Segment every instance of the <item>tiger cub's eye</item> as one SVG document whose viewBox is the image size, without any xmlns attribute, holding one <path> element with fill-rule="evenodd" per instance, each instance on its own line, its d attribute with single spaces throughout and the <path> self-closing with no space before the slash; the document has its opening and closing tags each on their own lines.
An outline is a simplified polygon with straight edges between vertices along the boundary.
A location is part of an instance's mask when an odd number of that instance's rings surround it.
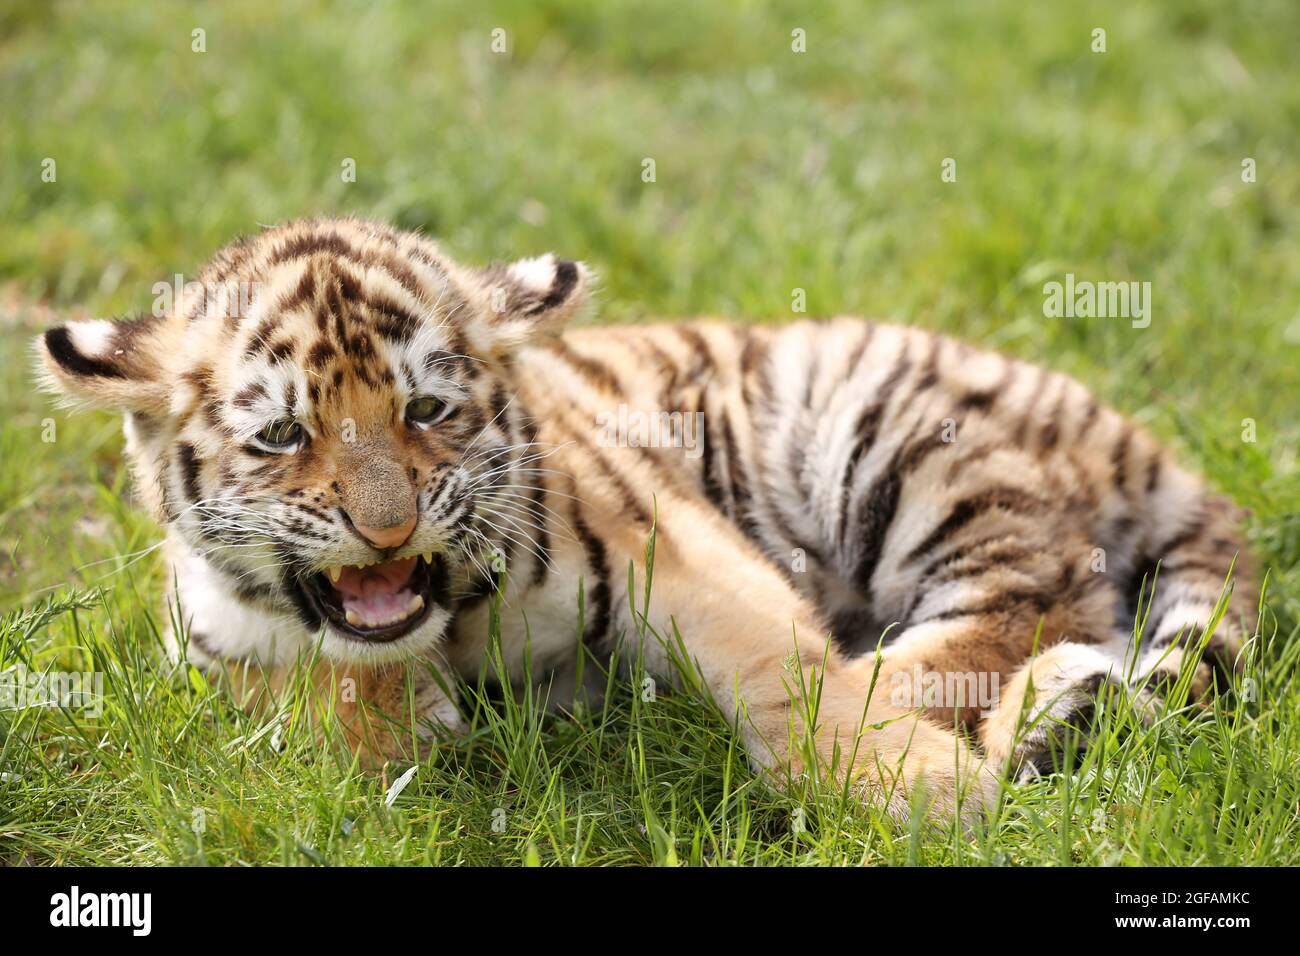
<svg viewBox="0 0 1300 956">
<path fill-rule="evenodd" d="M 304 435 L 302 427 L 299 423 L 291 419 L 282 419 L 268 425 L 256 434 L 256 439 L 261 445 L 270 450 L 277 451 L 289 451 L 297 448 L 302 442 Z"/>
<path fill-rule="evenodd" d="M 407 404 L 405 415 L 408 422 L 415 425 L 426 427 L 439 421 L 444 418 L 449 410 L 448 404 L 438 398 L 431 396 L 426 396 L 413 399 Z"/>
</svg>

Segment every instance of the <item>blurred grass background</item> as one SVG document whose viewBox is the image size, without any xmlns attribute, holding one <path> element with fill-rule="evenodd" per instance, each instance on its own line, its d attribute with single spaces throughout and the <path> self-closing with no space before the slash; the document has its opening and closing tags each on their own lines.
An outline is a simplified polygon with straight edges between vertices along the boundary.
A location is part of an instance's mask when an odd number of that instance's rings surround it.
<svg viewBox="0 0 1300 956">
<path fill-rule="evenodd" d="M 824 3 L 528 2 L 232 2 L 215 3 L 17 2 L 0 9 L 0 608 L 29 607 L 62 586 L 122 585 L 115 557 L 152 545 L 159 533 L 129 507 L 117 423 L 106 415 L 68 416 L 34 390 L 26 356 L 30 335 L 66 314 L 147 312 L 156 282 L 194 276 L 206 257 L 234 236 L 292 216 L 352 212 L 426 230 L 462 260 L 479 262 L 554 251 L 589 261 L 602 275 L 600 322 L 714 313 L 750 322 L 790 318 L 792 289 L 806 289 L 809 314 L 857 313 L 941 329 L 1072 373 L 1176 446 L 1184 460 L 1255 511 L 1251 537 L 1273 569 L 1274 602 L 1284 637 L 1295 627 L 1300 577 L 1300 79 L 1300 7 L 1291 1 L 1055 4 Z M 1152 326 L 1134 330 L 1125 319 L 1044 319 L 1042 284 L 1070 272 L 1092 281 L 1151 281 Z M 148 555 L 129 569 L 140 594 L 83 615 L 137 629 L 160 602 L 162 564 Z M 40 811 L 61 834 L 58 789 Z M 957 182 L 941 182 L 940 163 L 956 159 Z M 492 30 L 505 30 L 506 53 L 491 52 Z M 1092 52 L 1094 28 L 1106 30 L 1106 53 Z M 1242 161 L 1255 160 L 1258 181 L 1242 182 Z M 794 29 L 806 31 L 806 53 L 791 51 Z M 32 639 L 58 645 L 60 623 Z M 56 162 L 57 182 L 41 181 L 45 159 Z M 1243 419 L 1254 421 L 1258 441 L 1242 441 Z M 656 182 L 642 182 L 644 159 L 655 160 Z M 47 419 L 56 424 L 57 442 L 40 441 Z M 347 159 L 356 161 L 355 183 L 340 176 Z M 203 29 L 206 52 L 193 52 L 194 30 Z"/>
</svg>

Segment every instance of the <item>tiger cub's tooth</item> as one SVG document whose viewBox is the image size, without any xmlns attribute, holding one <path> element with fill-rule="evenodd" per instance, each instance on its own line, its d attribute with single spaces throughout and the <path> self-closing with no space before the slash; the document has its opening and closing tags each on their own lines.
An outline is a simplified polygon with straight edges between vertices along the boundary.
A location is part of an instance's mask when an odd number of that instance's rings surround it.
<svg viewBox="0 0 1300 956">
<path fill-rule="evenodd" d="M 348 624 L 356 627 L 360 627 L 362 623 L 360 616 L 356 612 L 351 609 L 346 609 L 345 618 Z"/>
<path fill-rule="evenodd" d="M 406 616 L 409 616 L 419 611 L 424 605 L 423 596 L 415 594 L 408 603 L 406 610 Z"/>
<path fill-rule="evenodd" d="M 428 564 L 432 564 L 433 556 L 433 552 L 429 551 L 422 555 L 423 560 Z"/>
<path fill-rule="evenodd" d="M 342 567 L 336 565 L 332 565 L 327 568 L 327 574 L 332 583 L 337 583 L 341 575 Z"/>
</svg>

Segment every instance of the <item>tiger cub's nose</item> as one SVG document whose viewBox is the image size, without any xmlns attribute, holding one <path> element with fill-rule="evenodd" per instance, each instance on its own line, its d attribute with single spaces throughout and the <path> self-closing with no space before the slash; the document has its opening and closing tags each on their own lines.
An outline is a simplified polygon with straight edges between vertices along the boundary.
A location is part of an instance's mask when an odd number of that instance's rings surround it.
<svg viewBox="0 0 1300 956">
<path fill-rule="evenodd" d="M 377 528 L 353 522 L 353 527 L 361 537 L 377 548 L 386 549 L 400 547 L 409 539 L 417 523 L 418 516 L 413 514 L 407 519 L 399 524 L 384 528 Z"/>
</svg>

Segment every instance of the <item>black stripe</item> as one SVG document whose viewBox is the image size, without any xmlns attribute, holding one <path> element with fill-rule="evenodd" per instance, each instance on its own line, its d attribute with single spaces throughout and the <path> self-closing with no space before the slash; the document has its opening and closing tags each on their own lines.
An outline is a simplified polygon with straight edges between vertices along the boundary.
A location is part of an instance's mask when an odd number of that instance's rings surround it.
<svg viewBox="0 0 1300 956">
<path fill-rule="evenodd" d="M 915 392 L 925 391 L 933 387 L 938 381 L 939 376 L 938 369 L 938 358 L 944 340 L 936 336 L 931 338 L 928 354 L 922 366 L 921 374 L 914 387 Z"/>
<path fill-rule="evenodd" d="M 701 463 L 703 486 L 707 499 L 725 513 L 725 500 L 718 472 L 719 463 L 714 454 L 714 444 L 715 436 L 710 435 L 709 415 L 705 418 L 704 445 Z"/>
<path fill-rule="evenodd" d="M 724 439 L 728 473 L 731 488 L 732 506 L 731 515 L 745 535 L 756 542 L 761 540 L 749 506 L 752 504 L 748 480 L 739 452 L 729 416 L 724 415 L 723 421 Z"/>
<path fill-rule="evenodd" d="M 943 426 L 941 421 L 938 435 L 928 435 L 916 439 L 906 446 L 896 458 L 897 469 L 904 475 L 909 475 L 919 467 L 931 453 L 939 450 L 955 448 L 958 442 L 947 442 L 943 440 L 942 433 Z M 954 426 L 959 432 L 963 422 L 959 420 L 954 420 Z"/>
<path fill-rule="evenodd" d="M 245 603 L 258 604 L 263 604 L 273 597 L 274 592 L 270 586 L 255 582 L 247 582 L 246 577 L 246 572 L 240 571 L 236 577 L 244 579 L 235 584 L 233 589 L 236 597 Z"/>
<path fill-rule="evenodd" d="M 573 261 L 564 260 L 556 263 L 555 277 L 550 290 L 545 298 L 536 306 L 529 310 L 526 314 L 534 315 L 562 304 L 570 295 L 577 283 L 578 277 L 578 271 L 576 265 Z"/>
<path fill-rule="evenodd" d="M 1128 422 L 1124 422 L 1120 436 L 1112 451 L 1111 458 L 1113 473 L 1113 481 L 1122 494 L 1127 498 L 1127 491 L 1126 487 L 1129 451 L 1133 437 L 1133 428 Z"/>
<path fill-rule="evenodd" d="M 78 350 L 72 342 L 69 330 L 65 325 L 49 330 L 44 335 L 45 345 L 52 358 L 65 370 L 78 375 L 111 378 L 125 378 L 123 370 L 113 363 L 87 356 Z"/>
<path fill-rule="evenodd" d="M 241 236 L 233 240 L 218 252 L 200 278 L 206 287 L 223 284 L 246 265 L 260 247 L 259 237 Z M 202 309 L 189 315 L 191 319 L 197 318 L 202 313 Z M 197 306 L 206 303 L 206 297 L 201 297 L 196 300 Z"/>
<path fill-rule="evenodd" d="M 269 396 L 264 384 L 259 381 L 253 383 L 236 394 L 233 398 L 231 404 L 235 407 L 245 409 L 252 409 L 259 399 L 263 399 Z"/>
<path fill-rule="evenodd" d="M 539 554 L 535 556 L 536 564 L 531 581 L 532 586 L 538 586 L 546 576 L 548 569 L 547 564 L 550 552 L 550 541 L 543 504 L 546 493 L 545 485 L 538 476 L 532 476 L 537 479 L 530 500 L 530 514 L 537 525 L 535 543 Z"/>
<path fill-rule="evenodd" d="M 612 467 L 604 453 L 594 447 L 588 446 L 594 459 L 610 482 L 623 495 L 623 507 L 636 522 L 648 529 L 651 523 L 651 516 L 636 493 L 621 472 Z M 654 459 L 649 460 L 654 464 Z"/>
<path fill-rule="evenodd" d="M 1024 415 L 1020 419 L 1014 432 L 1013 443 L 1022 447 L 1026 441 L 1027 432 L 1035 411 L 1038 399 L 1042 392 L 1047 372 L 1043 367 L 1039 366 L 1033 369 L 1034 378 Z"/>
<path fill-rule="evenodd" d="M 989 457 L 993 454 L 1010 446 L 994 442 L 988 442 L 974 447 L 950 461 L 945 480 L 950 483 L 955 480 L 959 473 L 969 472 L 971 467 Z"/>
<path fill-rule="evenodd" d="M 461 611 L 467 610 L 494 596 L 497 589 L 495 577 L 480 574 L 474 578 L 467 590 L 456 597 L 455 608 Z"/>
<path fill-rule="evenodd" d="M 281 313 L 274 313 L 265 317 L 255 329 L 244 350 L 245 357 L 250 358 L 258 354 L 269 346 L 269 336 L 278 329 L 282 318 Z"/>
<path fill-rule="evenodd" d="M 281 591 L 288 596 L 309 632 L 318 632 L 324 623 L 316 609 L 306 596 L 305 590 L 295 578 L 291 553 L 284 546 L 277 546 L 276 551 L 283 567 Z"/>
<path fill-rule="evenodd" d="M 1154 493 L 1158 485 L 1162 467 L 1162 456 L 1157 450 L 1153 455 L 1148 464 L 1145 486 L 1145 490 L 1146 494 L 1150 495 Z"/>
<path fill-rule="evenodd" d="M 905 563 L 913 563 L 981 515 L 995 508 L 1001 508 L 1015 512 L 1029 511 L 1041 506 L 1042 500 L 1031 494 L 1015 488 L 995 488 L 963 499 L 953 506 L 949 513 L 922 542 L 913 549 L 905 559 Z"/>
<path fill-rule="evenodd" d="M 945 582 L 986 572 L 991 569 L 1017 559 L 1023 559 L 1027 553 L 1026 548 L 1007 533 L 993 535 L 943 553 L 931 561 L 916 579 L 919 586 L 936 577 Z M 978 562 L 965 568 L 953 568 L 949 566 L 974 560 Z"/>
<path fill-rule="evenodd" d="M 377 332 L 386 339 L 399 343 L 405 343 L 411 340 L 419 329 L 421 324 L 419 317 L 389 297 L 372 293 L 366 299 L 366 304 L 375 315 L 375 327 Z"/>
<path fill-rule="evenodd" d="M 375 268 L 388 273 L 397 282 L 418 298 L 424 291 L 414 273 L 396 258 L 380 255 L 372 251 L 362 252 L 337 233 L 329 231 L 325 232 L 313 232 L 304 236 L 296 236 L 282 243 L 269 258 L 267 265 L 271 266 L 318 253 L 327 253 L 361 268 Z"/>
<path fill-rule="evenodd" d="M 863 408 L 854 427 L 853 433 L 857 435 L 858 439 L 846 463 L 841 482 L 841 505 L 839 518 L 841 548 L 845 544 L 848 527 L 850 497 L 859 463 L 874 443 L 887 404 L 893 392 L 911 368 L 911 361 L 906 356 L 906 346 L 890 374 L 882 384 L 874 401 Z"/>
<path fill-rule="evenodd" d="M 902 480 L 894 460 L 887 468 L 885 472 L 872 486 L 866 498 L 866 502 L 859 510 L 861 516 L 859 521 L 860 551 L 852 579 L 863 594 L 870 595 L 870 583 L 879 562 L 887 533 L 894 520 L 902 487 Z"/>
<path fill-rule="evenodd" d="M 1098 402 L 1094 399 L 1090 398 L 1081 424 L 1078 432 L 1073 442 L 1078 443 L 1085 436 L 1094 424 L 1099 416 L 1100 408 Z"/>
<path fill-rule="evenodd" d="M 310 505 L 294 502 L 291 506 L 314 517 L 325 524 L 332 524 L 332 520 L 329 514 L 323 510 Z"/>
<path fill-rule="evenodd" d="M 734 480 L 731 465 L 733 457 L 732 445 L 734 441 L 730 420 L 725 408 L 719 411 L 723 425 L 709 441 L 718 445 L 720 453 L 714 460 L 715 470 L 722 499 L 720 506 L 726 514 L 734 519 L 736 512 L 736 497 L 733 485 Z M 706 430 L 710 427 L 706 423 Z"/>
<path fill-rule="evenodd" d="M 1015 374 L 1015 367 L 1011 362 L 1004 360 L 1004 369 L 999 381 L 988 389 L 967 391 L 958 401 L 958 410 L 972 410 L 986 412 L 993 406 L 1000 394 L 1008 388 Z"/>
<path fill-rule="evenodd" d="M 340 293 L 345 301 L 357 301 L 361 293 L 361 282 L 346 268 L 336 268 L 335 273 Z"/>
<path fill-rule="evenodd" d="M 1014 610 L 1018 607 L 1030 607 L 1041 615 L 1050 609 L 1055 602 L 1054 594 L 1046 590 L 1034 589 L 1019 591 L 1008 591 L 992 600 L 976 606 L 960 607 L 953 607 L 929 616 L 913 623 L 920 624 L 953 619 L 962 617 L 995 614 L 1005 614 Z"/>
<path fill-rule="evenodd" d="M 675 398 L 679 371 L 675 362 L 658 344 L 651 340 L 638 344 L 648 349 L 651 359 L 657 367 L 655 374 L 665 380 L 661 392 L 660 406 L 664 408 L 672 408 L 676 406 Z"/>
<path fill-rule="evenodd" d="M 703 335 L 693 327 L 685 325 L 672 326 L 674 332 L 686 343 L 691 356 L 691 362 L 688 368 L 681 376 L 689 384 L 697 384 L 707 371 L 715 367 L 716 363 L 711 349 Z"/>
<path fill-rule="evenodd" d="M 1063 414 L 1065 400 L 1069 381 L 1062 377 L 1060 391 L 1054 403 L 1047 422 L 1040 433 L 1039 440 L 1042 450 L 1050 450 L 1059 442 L 1060 431 L 1060 421 Z"/>
<path fill-rule="evenodd" d="M 547 343 L 553 353 L 576 371 L 592 386 L 598 389 L 623 395 L 621 384 L 618 378 L 610 368 L 602 362 L 579 353 L 561 338 Z"/>
<path fill-rule="evenodd" d="M 294 533 L 301 537 L 314 541 L 331 541 L 335 538 L 333 534 L 320 531 L 301 519 L 290 517 L 285 520 L 282 526 L 284 530 Z"/>
<path fill-rule="evenodd" d="M 525 473 L 523 483 L 531 486 L 528 503 L 529 514 L 533 520 L 536 536 L 529 535 L 535 546 L 533 557 L 535 564 L 530 582 L 533 587 L 539 585 L 546 576 L 550 550 L 550 537 L 543 505 L 546 494 L 545 475 L 530 471 Z M 523 454 L 528 455 L 536 445 L 538 432 L 535 421 L 517 405 L 505 406 L 503 394 L 499 400 L 494 392 L 494 401 L 501 401 L 505 420 L 502 424 L 508 429 L 508 436 L 512 442 L 521 431 L 526 444 Z"/>
<path fill-rule="evenodd" d="M 769 379 L 767 361 L 769 346 L 767 340 L 759 337 L 752 329 L 746 327 L 746 338 L 740 361 L 741 371 L 742 396 L 747 406 L 756 410 L 770 410 L 772 387 Z M 756 378 L 757 402 L 751 390 L 751 382 Z"/>
<path fill-rule="evenodd" d="M 919 575 L 913 588 L 913 595 L 899 618 L 910 625 L 912 613 L 937 585 L 976 578 L 998 570 L 1010 563 L 1022 560 L 1028 555 L 1024 547 L 1014 543 L 996 547 L 987 547 L 988 543 L 997 539 L 985 539 L 984 547 L 959 548 L 938 558 Z M 1098 583 L 1103 583 L 1097 574 Z M 927 586 L 933 580 L 935 585 Z"/>
<path fill-rule="evenodd" d="M 304 269 L 297 285 L 290 293 L 280 299 L 277 311 L 284 312 L 292 311 L 301 305 L 310 302 L 314 299 L 316 290 L 315 270 L 310 261 Z"/>
<path fill-rule="evenodd" d="M 642 525 L 648 530 L 651 523 L 651 517 L 634 490 L 620 471 L 612 467 L 604 453 L 588 441 L 586 437 L 565 424 L 557 423 L 557 427 L 567 433 L 572 443 L 582 450 L 588 460 L 600 468 L 606 478 L 622 496 L 624 509 L 632 520 Z"/>
<path fill-rule="evenodd" d="M 295 349 L 295 344 L 293 340 L 289 338 L 283 338 L 268 346 L 270 357 L 272 364 L 277 364 L 292 356 Z"/>
<path fill-rule="evenodd" d="M 506 438 L 514 438 L 509 432 L 510 421 L 503 417 L 506 409 L 508 399 L 503 381 L 497 381 L 493 386 L 489 399 L 490 407 L 492 414 L 489 420 L 496 423 L 501 430 L 506 433 Z"/>
<path fill-rule="evenodd" d="M 813 391 L 817 380 L 820 376 L 820 368 L 822 356 L 822 349 L 814 349 L 810 364 L 805 373 L 805 385 L 800 409 L 812 409 Z"/>
<path fill-rule="evenodd" d="M 320 339 L 309 350 L 304 361 L 307 369 L 319 369 L 331 362 L 337 355 L 334 345 L 327 339 Z"/>
<path fill-rule="evenodd" d="M 182 488 L 187 500 L 191 503 L 200 501 L 199 477 L 200 465 L 197 459 L 194 448 L 191 444 L 182 442 L 177 444 L 177 449 L 182 481 Z"/>
<path fill-rule="evenodd" d="M 498 544 L 507 575 L 513 566 L 514 556 L 517 543 L 513 534 L 500 533 Z M 485 508 L 480 510 L 488 510 Z"/>
<path fill-rule="evenodd" d="M 588 528 L 579 511 L 575 507 L 573 515 L 575 530 L 584 549 L 587 563 L 595 579 L 594 584 L 585 590 L 587 610 L 594 610 L 594 614 L 588 614 L 584 629 L 583 642 L 589 648 L 601 648 L 607 638 L 611 623 L 611 600 L 606 550 L 602 541 Z"/>
<path fill-rule="evenodd" d="M 876 326 L 872 323 L 867 322 L 862 336 L 850 354 L 846 368 L 846 380 L 852 378 L 874 334 Z"/>
</svg>

